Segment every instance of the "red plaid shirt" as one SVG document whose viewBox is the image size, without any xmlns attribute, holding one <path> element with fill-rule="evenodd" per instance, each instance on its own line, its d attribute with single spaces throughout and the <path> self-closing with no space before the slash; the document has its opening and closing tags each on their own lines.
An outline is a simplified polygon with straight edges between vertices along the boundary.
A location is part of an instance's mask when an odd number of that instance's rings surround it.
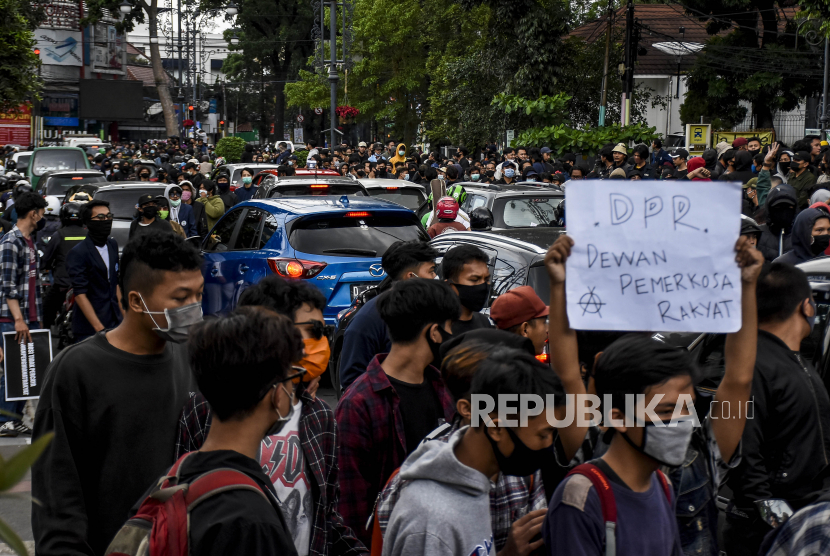
<svg viewBox="0 0 830 556">
<path fill-rule="evenodd" d="M 393 471 L 399 467 L 407 456 L 403 420 L 399 405 L 400 400 L 381 365 L 387 354 L 379 354 L 371 361 L 365 373 L 355 380 L 338 403 L 335 412 L 339 435 L 340 499 L 337 508 L 345 523 L 365 545 L 369 546 L 371 538 L 371 527 L 367 528 L 367 521 L 372 513 L 376 499 Z M 425 371 L 425 378 L 429 380 L 442 405 L 446 421 L 451 422 L 455 409 L 450 393 L 446 390 L 438 370 L 429 365 Z"/>
<path fill-rule="evenodd" d="M 306 465 L 306 475 L 311 483 L 310 490 L 314 497 L 314 511 L 309 552 L 309 556 L 346 555 L 367 554 L 368 550 L 358 541 L 354 533 L 345 525 L 337 510 L 339 492 L 338 485 L 338 463 L 336 457 L 338 438 L 338 432 L 331 408 L 319 398 L 312 399 L 306 392 L 300 395 L 303 403 L 299 427 L 299 434 Z M 197 393 L 184 407 L 180 419 L 175 459 L 188 452 L 199 449 L 206 440 L 212 418 L 209 405 L 201 393 Z"/>
</svg>

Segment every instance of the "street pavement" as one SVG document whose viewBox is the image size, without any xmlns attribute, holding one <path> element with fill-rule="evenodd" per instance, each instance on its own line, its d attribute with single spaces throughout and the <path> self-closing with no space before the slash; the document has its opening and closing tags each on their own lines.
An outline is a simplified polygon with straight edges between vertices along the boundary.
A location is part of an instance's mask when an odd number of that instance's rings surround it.
<svg viewBox="0 0 830 556">
<path fill-rule="evenodd" d="M 31 528 L 31 502 L 20 498 L 0 497 L 0 518 L 12 527 L 27 544 L 30 554 L 33 554 L 33 536 Z M 16 438 L 0 438 L 0 455 L 5 459 L 10 458 L 25 445 L 29 444 L 32 439 L 28 436 L 21 436 Z M 334 390 L 330 387 L 319 387 L 318 396 L 329 404 L 333 409 L 336 405 L 337 401 Z M 31 473 L 29 472 L 17 486 L 13 488 L 11 492 L 29 494 L 31 490 Z M 13 554 L 6 545 L 0 543 L 0 555 Z"/>
</svg>

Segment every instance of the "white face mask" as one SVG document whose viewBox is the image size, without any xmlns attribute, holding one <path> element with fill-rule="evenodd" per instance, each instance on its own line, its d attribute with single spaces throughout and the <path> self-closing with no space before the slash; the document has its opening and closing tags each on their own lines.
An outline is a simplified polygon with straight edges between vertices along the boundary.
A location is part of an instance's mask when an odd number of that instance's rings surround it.
<svg viewBox="0 0 830 556">
<path fill-rule="evenodd" d="M 622 435 L 630 445 L 638 451 L 650 457 L 659 463 L 671 467 L 677 467 L 684 462 L 686 454 L 694 429 L 694 419 L 690 416 L 675 420 L 674 426 L 657 426 L 649 420 L 642 429 L 643 433 L 642 446 L 636 446 L 626 433 Z"/>
</svg>

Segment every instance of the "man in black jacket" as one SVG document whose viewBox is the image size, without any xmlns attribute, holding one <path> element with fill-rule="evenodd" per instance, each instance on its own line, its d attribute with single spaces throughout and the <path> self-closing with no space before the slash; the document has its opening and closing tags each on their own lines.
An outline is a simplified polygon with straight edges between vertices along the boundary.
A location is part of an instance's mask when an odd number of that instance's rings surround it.
<svg viewBox="0 0 830 556">
<path fill-rule="evenodd" d="M 753 418 L 747 418 L 742 440 L 742 463 L 728 476 L 727 483 L 733 493 L 733 509 L 727 513 L 724 535 L 726 552 L 731 556 L 756 555 L 764 536 L 772 529 L 761 517 L 759 510 L 768 500 L 783 499 L 797 510 L 804 502 L 798 501 L 812 492 L 814 480 L 830 461 L 830 398 L 820 377 L 799 353 L 800 344 L 811 332 L 815 324 L 816 308 L 806 276 L 801 270 L 784 263 L 773 263 L 759 278 L 757 289 L 759 330 L 756 363 L 752 389 L 754 404 Z"/>
<path fill-rule="evenodd" d="M 47 244 L 40 262 L 42 271 L 48 271 L 52 273 L 52 285 L 43 298 L 44 321 L 43 328 L 50 328 L 55 320 L 68 291 L 71 287 L 71 281 L 65 265 L 69 251 L 84 240 L 87 235 L 87 231 L 83 226 L 83 222 L 81 214 L 81 205 L 77 203 L 67 203 L 60 208 L 60 217 L 62 226 Z"/>
<path fill-rule="evenodd" d="M 82 216 L 89 232 L 86 238 L 70 251 L 67 257 L 67 270 L 70 277 L 77 308 L 73 313 L 73 333 L 76 343 L 81 341 L 104 329 L 112 329 L 120 323 L 122 315 L 119 305 L 120 291 L 118 285 L 118 246 L 116 240 L 110 236 L 112 228 L 113 216 L 109 208 L 109 201 L 93 200 L 82 208 Z"/>
</svg>

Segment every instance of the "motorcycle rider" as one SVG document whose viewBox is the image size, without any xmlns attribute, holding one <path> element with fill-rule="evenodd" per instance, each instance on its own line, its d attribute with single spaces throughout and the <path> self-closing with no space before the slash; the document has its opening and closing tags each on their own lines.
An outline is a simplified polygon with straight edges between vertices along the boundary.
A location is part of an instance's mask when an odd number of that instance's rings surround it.
<svg viewBox="0 0 830 556">
<path fill-rule="evenodd" d="M 81 217 L 82 204 L 69 202 L 60 208 L 59 216 L 61 227 L 52 237 L 45 247 L 40 263 L 41 272 L 52 272 L 52 286 L 48 289 L 43 298 L 44 328 L 49 328 L 54 322 L 68 291 L 71 287 L 69 276 L 65 267 L 66 258 L 70 250 L 86 238 L 87 232 L 83 225 Z"/>
</svg>

